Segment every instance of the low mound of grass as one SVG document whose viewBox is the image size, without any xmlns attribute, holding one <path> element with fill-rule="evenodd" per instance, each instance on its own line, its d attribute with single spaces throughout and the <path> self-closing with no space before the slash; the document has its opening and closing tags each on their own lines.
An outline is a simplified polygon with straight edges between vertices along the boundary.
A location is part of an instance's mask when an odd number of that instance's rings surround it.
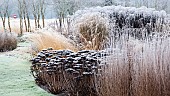
<svg viewBox="0 0 170 96">
<path fill-rule="evenodd" d="M 42 30 L 42 31 L 31 33 L 30 33 L 24 36 L 27 36 L 23 38 L 25 38 L 25 40 L 30 41 L 32 42 L 32 46 L 31 46 L 34 52 L 38 52 L 43 49 L 45 49 L 51 47 L 56 50 L 65 49 L 69 49 L 75 51 L 77 51 L 77 49 L 74 45 L 74 41 L 73 43 L 70 39 L 68 39 L 62 35 L 58 33 L 54 32 L 51 32 L 46 30 L 46 32 Z"/>
<path fill-rule="evenodd" d="M 15 49 L 17 46 L 17 35 L 15 33 L 7 32 L 0 32 L 0 52 L 9 51 Z"/>
</svg>

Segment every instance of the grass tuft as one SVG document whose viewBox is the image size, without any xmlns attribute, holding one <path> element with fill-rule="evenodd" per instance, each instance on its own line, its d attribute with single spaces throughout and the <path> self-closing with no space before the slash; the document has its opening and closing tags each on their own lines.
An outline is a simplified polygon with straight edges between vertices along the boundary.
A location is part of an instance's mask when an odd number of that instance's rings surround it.
<svg viewBox="0 0 170 96">
<path fill-rule="evenodd" d="M 17 35 L 15 33 L 7 32 L 0 32 L 0 52 L 9 51 L 15 49 L 17 46 Z"/>
</svg>

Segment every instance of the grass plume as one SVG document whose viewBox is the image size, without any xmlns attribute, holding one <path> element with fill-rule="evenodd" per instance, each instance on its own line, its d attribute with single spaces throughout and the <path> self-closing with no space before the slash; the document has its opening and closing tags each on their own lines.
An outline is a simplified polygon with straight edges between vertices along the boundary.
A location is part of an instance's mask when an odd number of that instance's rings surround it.
<svg viewBox="0 0 170 96">
<path fill-rule="evenodd" d="M 85 14 L 85 16 L 83 16 L 77 21 L 75 26 L 77 27 L 77 31 L 81 34 L 79 34 L 81 39 L 81 43 L 82 41 L 85 49 L 98 50 L 102 49 L 103 42 L 104 43 L 106 40 L 108 35 L 107 24 L 105 19 L 99 15 L 97 14 Z"/>
</svg>

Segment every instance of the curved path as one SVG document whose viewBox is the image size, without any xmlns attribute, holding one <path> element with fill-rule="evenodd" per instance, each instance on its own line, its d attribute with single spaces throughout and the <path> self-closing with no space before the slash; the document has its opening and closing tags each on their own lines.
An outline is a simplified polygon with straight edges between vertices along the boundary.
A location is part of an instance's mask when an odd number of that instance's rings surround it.
<svg viewBox="0 0 170 96">
<path fill-rule="evenodd" d="M 29 50 L 30 43 L 21 43 L 17 45 L 19 46 L 16 50 L 8 52 L 2 53 L 0 53 L 0 96 L 54 96 L 46 92 L 42 89 L 35 85 L 34 80 L 34 79 L 30 73 L 30 68 L 31 62 L 30 64 L 29 60 L 31 57 L 31 56 L 28 50 Z"/>
</svg>

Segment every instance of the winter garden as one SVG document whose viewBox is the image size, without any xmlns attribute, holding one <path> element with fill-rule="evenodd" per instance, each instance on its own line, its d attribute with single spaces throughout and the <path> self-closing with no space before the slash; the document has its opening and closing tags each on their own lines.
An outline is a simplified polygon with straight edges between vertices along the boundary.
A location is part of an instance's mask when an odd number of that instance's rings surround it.
<svg viewBox="0 0 170 96">
<path fill-rule="evenodd" d="M 117 0 L 91 0 L 87 1 L 79 0 L 30 0 L 30 2 L 23 0 L 3 0 L 0 4 L 0 13 L 1 19 L 0 24 L 0 82 L 0 92 L 1 96 L 16 96 L 20 95 L 27 96 L 94 96 L 170 96 L 170 59 L 170 19 L 169 0 L 157 1 L 159 0 L 125 0 L 121 1 Z M 10 7 L 13 3 L 16 7 Z M 16 11 L 18 15 L 13 15 Z"/>
</svg>

